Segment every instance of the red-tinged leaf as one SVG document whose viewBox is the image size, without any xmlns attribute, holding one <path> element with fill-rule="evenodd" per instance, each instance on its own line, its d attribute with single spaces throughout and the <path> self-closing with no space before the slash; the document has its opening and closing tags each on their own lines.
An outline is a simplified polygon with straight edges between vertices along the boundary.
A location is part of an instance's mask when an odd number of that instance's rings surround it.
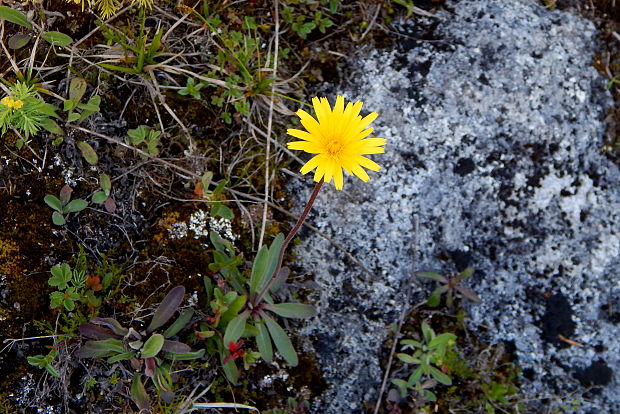
<svg viewBox="0 0 620 414">
<path fill-rule="evenodd" d="M 117 339 L 104 339 L 106 340 L 90 341 L 86 342 L 82 347 L 75 352 L 75 356 L 79 358 L 90 358 L 107 357 L 125 352 L 121 341 Z"/>
<path fill-rule="evenodd" d="M 147 329 L 147 332 L 151 332 L 165 324 L 173 315 L 182 301 L 186 289 L 182 286 L 177 286 L 170 291 L 162 301 L 158 307 Z"/>
<path fill-rule="evenodd" d="M 120 323 L 113 318 L 104 318 L 94 317 L 89 321 L 93 324 L 105 326 L 109 328 L 116 334 L 120 336 L 124 336 L 128 334 L 128 329 L 123 327 Z"/>
<path fill-rule="evenodd" d="M 93 165 L 97 164 L 98 160 L 98 157 L 94 149 L 88 143 L 80 141 L 79 140 L 76 144 L 81 152 L 83 156 L 89 164 Z"/>
<path fill-rule="evenodd" d="M 105 200 L 104 204 L 104 208 L 105 208 L 107 212 L 112 213 L 116 210 L 116 204 L 114 200 L 110 197 L 109 197 Z"/>
<path fill-rule="evenodd" d="M 146 358 L 145 361 L 145 375 L 152 378 L 155 375 L 157 366 L 155 358 Z"/>
<path fill-rule="evenodd" d="M 162 346 L 161 350 L 166 352 L 178 354 L 184 353 L 188 353 L 192 351 L 190 346 L 184 343 L 176 341 L 168 340 L 164 340 L 163 346 Z"/>
<path fill-rule="evenodd" d="M 481 303 L 482 301 L 481 300 L 475 292 L 471 289 L 465 287 L 457 286 L 457 288 L 456 288 L 462 295 L 464 297 L 477 303 Z"/>
<path fill-rule="evenodd" d="M 89 323 L 85 323 L 79 326 L 79 330 L 80 334 L 85 337 L 93 339 L 105 339 L 114 338 L 118 339 L 122 337 L 116 334 L 110 330 L 106 328 Z"/>
<path fill-rule="evenodd" d="M 66 205 L 69 201 L 71 199 L 71 195 L 73 191 L 73 190 L 70 186 L 66 185 L 61 188 L 60 193 L 60 200 L 62 204 L 62 205 Z"/>
</svg>

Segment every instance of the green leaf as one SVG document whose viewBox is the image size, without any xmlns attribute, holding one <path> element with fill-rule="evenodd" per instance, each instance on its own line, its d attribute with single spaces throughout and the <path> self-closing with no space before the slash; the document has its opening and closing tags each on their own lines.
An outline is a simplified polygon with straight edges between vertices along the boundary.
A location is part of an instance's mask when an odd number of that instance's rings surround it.
<svg viewBox="0 0 620 414">
<path fill-rule="evenodd" d="M 242 335 L 245 328 L 246 321 L 249 315 L 249 311 L 244 311 L 243 313 L 235 317 L 231 320 L 226 328 L 223 340 L 223 344 L 227 349 L 229 342 L 237 342 Z"/>
<path fill-rule="evenodd" d="M 132 358 L 136 355 L 136 351 L 131 351 L 127 352 L 124 352 L 108 358 L 106 362 L 110 364 L 123 360 L 128 360 Z"/>
<path fill-rule="evenodd" d="M 73 112 L 69 114 L 67 120 L 68 122 L 72 122 L 76 121 L 80 118 L 80 114 L 78 113 Z M 66 100 L 65 102 L 67 102 Z"/>
<path fill-rule="evenodd" d="M 69 36 L 63 33 L 54 31 L 44 32 L 42 35 L 43 39 L 52 44 L 55 44 L 59 46 L 68 46 L 73 43 L 73 39 Z"/>
<path fill-rule="evenodd" d="M 193 309 L 185 309 L 173 323 L 165 330 L 163 334 L 165 338 L 169 338 L 177 334 L 181 329 L 185 328 L 191 319 L 194 313 Z"/>
<path fill-rule="evenodd" d="M 99 178 L 99 183 L 105 194 L 109 196 L 111 189 L 111 180 L 109 175 L 105 174 L 101 174 Z"/>
<path fill-rule="evenodd" d="M 252 269 L 250 280 L 250 291 L 253 293 L 259 293 L 260 289 L 260 281 L 262 280 L 263 276 L 267 269 L 268 265 L 269 254 L 269 250 L 266 246 L 262 246 L 259 250 L 257 254 L 253 264 Z"/>
<path fill-rule="evenodd" d="M 67 204 L 64 208 L 64 212 L 66 213 L 77 212 L 84 210 L 88 205 L 88 204 L 85 200 L 79 199 L 75 199 L 77 200 L 73 200 Z"/>
<path fill-rule="evenodd" d="M 72 272 L 69 265 L 66 263 L 62 263 L 64 264 L 52 266 L 51 271 L 52 277 L 49 278 L 48 283 L 51 286 L 56 287 L 61 290 L 66 289 L 68 283 L 72 278 Z"/>
<path fill-rule="evenodd" d="M 64 135 L 64 132 L 56 122 L 50 118 L 46 118 L 41 121 L 41 126 L 48 131 L 53 134 L 60 135 Z"/>
<path fill-rule="evenodd" d="M 55 377 L 60 377 L 60 375 L 56 369 L 50 364 L 49 363 L 44 366 L 44 367 L 47 372 L 51 375 Z"/>
<path fill-rule="evenodd" d="M 85 79 L 79 77 L 75 77 L 71 79 L 69 90 L 69 100 L 72 101 L 74 105 L 77 105 L 81 100 L 87 88 L 87 83 Z"/>
<path fill-rule="evenodd" d="M 197 351 L 196 351 L 181 353 L 165 353 L 164 355 L 166 359 L 173 360 L 181 361 L 182 360 L 191 360 L 198 359 L 203 357 L 205 352 L 205 349 L 201 349 Z"/>
<path fill-rule="evenodd" d="M 55 210 L 59 212 L 62 212 L 63 210 L 61 201 L 56 197 L 53 195 L 46 195 L 44 198 L 44 202 L 50 207 Z"/>
<path fill-rule="evenodd" d="M 264 308 L 279 315 L 280 316 L 288 318 L 306 318 L 311 317 L 316 315 L 316 311 L 313 306 L 297 303 L 283 303 L 279 304 L 267 305 Z"/>
<path fill-rule="evenodd" d="M 423 344 L 417 341 L 409 339 L 405 339 L 401 341 L 401 344 L 404 345 L 415 348 L 422 348 L 423 346 Z"/>
<path fill-rule="evenodd" d="M 441 383 L 448 386 L 452 384 L 452 381 L 450 377 L 442 372 L 436 368 L 431 366 L 430 369 L 430 373 L 432 377 Z"/>
<path fill-rule="evenodd" d="M 459 274 L 459 278 L 460 280 L 464 280 L 472 276 L 475 270 L 472 268 L 466 268 Z"/>
<path fill-rule="evenodd" d="M 98 157 L 95 151 L 88 143 L 82 141 L 78 141 L 77 145 L 81 152 L 84 157 L 89 164 L 93 165 L 97 164 L 98 160 Z"/>
<path fill-rule="evenodd" d="M 407 389 L 408 385 L 407 382 L 401 379 L 392 379 L 391 382 L 398 387 L 399 393 L 401 397 L 405 397 L 407 394 Z"/>
<path fill-rule="evenodd" d="M 151 358 L 156 356 L 161 350 L 163 346 L 164 342 L 164 336 L 160 334 L 153 334 L 144 344 L 141 349 L 141 358 Z"/>
<path fill-rule="evenodd" d="M 22 13 L 18 11 L 8 7 L 4 6 L 0 6 L 0 18 L 27 28 L 32 30 L 32 26 L 29 22 L 26 16 Z"/>
<path fill-rule="evenodd" d="M 261 316 L 265 322 L 275 345 L 278 350 L 287 362 L 292 366 L 297 366 L 298 362 L 298 358 L 290 340 L 284 330 L 271 318 L 263 312 Z"/>
<path fill-rule="evenodd" d="M 422 376 L 423 372 L 423 369 L 420 365 L 410 376 L 407 382 L 409 386 L 412 386 L 418 383 Z"/>
<path fill-rule="evenodd" d="M 132 382 L 130 394 L 133 401 L 138 407 L 140 411 L 144 410 L 146 411 L 150 411 L 150 403 L 148 395 L 142 382 L 140 373 L 135 373 L 132 379 Z"/>
<path fill-rule="evenodd" d="M 268 266 L 259 284 L 260 290 L 264 287 L 275 272 L 279 257 L 282 247 L 284 239 L 284 235 L 280 232 L 274 239 L 269 249 L 268 260 Z"/>
<path fill-rule="evenodd" d="M 440 286 L 433 290 L 427 301 L 427 305 L 431 307 L 438 307 L 441 301 L 441 296 L 444 291 L 444 286 Z"/>
<path fill-rule="evenodd" d="M 63 226 L 66 222 L 62 214 L 61 214 L 57 212 L 53 212 L 52 215 L 52 220 L 55 225 L 59 226 Z"/>
<path fill-rule="evenodd" d="M 50 294 L 50 307 L 53 309 L 59 308 L 63 305 L 64 297 L 64 292 L 55 291 L 51 293 Z"/>
<path fill-rule="evenodd" d="M 456 340 L 456 335 L 455 335 L 451 333 L 445 333 L 435 337 L 435 338 L 428 343 L 429 348 L 434 348 L 438 346 L 446 346 L 450 340 Z"/>
<path fill-rule="evenodd" d="M 225 364 L 222 365 L 222 368 L 226 377 L 232 384 L 236 385 L 238 381 L 238 370 L 234 360 L 230 360 Z"/>
<path fill-rule="evenodd" d="M 66 310 L 70 312 L 74 310 L 75 308 L 75 304 L 73 299 L 68 297 L 65 297 L 63 303 L 64 306 Z"/>
<path fill-rule="evenodd" d="M 9 48 L 15 50 L 19 49 L 25 46 L 29 43 L 31 37 L 25 34 L 17 33 L 9 38 L 8 43 Z"/>
<path fill-rule="evenodd" d="M 259 331 L 258 335 L 256 337 L 256 342 L 260 353 L 262 358 L 267 362 L 271 362 L 273 358 L 273 350 L 270 336 L 267 328 L 264 323 L 259 323 L 256 325 Z"/>
<path fill-rule="evenodd" d="M 396 355 L 399 359 L 405 363 L 410 364 L 420 364 L 420 360 L 408 354 L 404 353 L 397 353 Z"/>
<path fill-rule="evenodd" d="M 98 191 L 94 193 L 92 197 L 92 201 L 97 204 L 102 204 L 107 200 L 108 196 L 102 191 Z"/>
<path fill-rule="evenodd" d="M 224 326 L 236 316 L 245 304 L 247 299 L 245 295 L 241 295 L 236 297 L 228 307 L 228 310 L 221 315 L 220 322 L 220 326 Z"/>
<path fill-rule="evenodd" d="M 234 218 L 234 214 L 232 210 L 223 204 L 218 202 L 217 203 L 213 203 L 210 213 L 211 217 L 222 217 L 222 218 L 231 220 Z"/>
</svg>

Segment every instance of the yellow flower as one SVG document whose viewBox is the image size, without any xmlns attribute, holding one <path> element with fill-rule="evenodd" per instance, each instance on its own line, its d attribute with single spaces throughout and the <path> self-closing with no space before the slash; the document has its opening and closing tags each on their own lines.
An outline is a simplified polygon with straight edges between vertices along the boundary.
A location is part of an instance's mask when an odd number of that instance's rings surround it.
<svg viewBox="0 0 620 414">
<path fill-rule="evenodd" d="M 313 97 L 312 102 L 316 115 L 316 119 L 301 109 L 296 112 L 306 130 L 288 129 L 287 134 L 302 140 L 288 143 L 288 149 L 301 150 L 316 155 L 307 162 L 301 169 L 301 173 L 305 174 L 316 168 L 313 181 L 318 182 L 323 178 L 325 182 L 330 182 L 333 177 L 336 189 L 343 189 L 343 169 L 350 174 L 358 177 L 363 181 L 368 181 L 369 177 L 363 167 L 373 171 L 378 171 L 380 166 L 362 155 L 384 153 L 385 138 L 366 138 L 373 132 L 373 128 L 368 128 L 371 122 L 375 120 L 378 115 L 374 112 L 363 118 L 359 116 L 363 103 L 359 101 L 345 104 L 344 97 L 338 95 L 333 110 L 326 98 Z"/>
<path fill-rule="evenodd" d="M 16 100 L 8 96 L 7 96 L 1 99 L 0 102 L 1 103 L 6 106 L 10 109 L 19 109 L 23 107 L 23 101 L 21 100 Z"/>
</svg>

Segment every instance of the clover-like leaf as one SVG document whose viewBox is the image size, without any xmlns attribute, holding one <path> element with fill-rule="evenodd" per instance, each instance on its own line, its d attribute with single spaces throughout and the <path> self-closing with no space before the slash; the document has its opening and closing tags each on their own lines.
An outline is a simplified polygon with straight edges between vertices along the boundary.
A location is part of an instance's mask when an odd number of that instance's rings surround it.
<svg viewBox="0 0 620 414">
<path fill-rule="evenodd" d="M 66 263 L 61 264 L 53 266 L 51 270 L 52 277 L 48 278 L 48 284 L 53 287 L 57 287 L 58 289 L 63 290 L 67 288 L 68 282 L 72 279 L 73 275 L 70 266 Z"/>
</svg>

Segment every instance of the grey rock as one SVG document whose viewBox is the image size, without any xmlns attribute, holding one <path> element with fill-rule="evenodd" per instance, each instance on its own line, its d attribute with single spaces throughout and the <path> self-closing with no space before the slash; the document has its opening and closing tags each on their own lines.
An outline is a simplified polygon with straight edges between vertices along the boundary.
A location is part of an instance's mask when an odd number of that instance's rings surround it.
<svg viewBox="0 0 620 414">
<path fill-rule="evenodd" d="M 485 301 L 468 307 L 471 329 L 485 324 L 489 329 L 478 333 L 491 343 L 513 341 L 520 366 L 530 374 L 522 379 L 522 391 L 530 398 L 549 397 L 538 404 L 548 410 L 577 399 L 581 402 L 575 412 L 620 413 L 620 389 L 617 385 L 620 362 L 620 297 L 619 170 L 603 153 L 604 118 L 612 103 L 603 79 L 591 65 L 597 48 L 594 24 L 567 12 L 547 10 L 532 0 L 466 0 L 448 4 L 448 11 L 438 15 L 437 42 L 403 42 L 404 51 L 366 51 L 351 65 L 356 68 L 343 88 L 324 89 L 332 101 L 337 93 L 365 103 L 365 111 L 377 111 L 376 136 L 388 138 L 387 153 L 371 157 L 384 167 L 365 184 L 353 177 L 346 178 L 344 191 L 337 191 L 329 184 L 321 193 L 309 221 L 370 270 L 369 274 L 325 239 L 308 231 L 295 252 L 320 286 L 312 298 L 321 314 L 305 326 L 306 350 L 317 352 L 329 388 L 315 407 L 321 413 L 352 413 L 375 401 L 382 377 L 379 351 L 406 298 L 411 273 L 417 269 L 434 269 L 445 272 L 472 265 L 477 271 L 470 284 Z M 555 326 L 558 315 L 567 318 L 565 332 L 582 348 L 545 336 L 544 327 Z M 300 211 L 311 188 L 310 176 L 291 184 Z M 600 386 L 600 393 L 581 397 L 588 383 Z M 428 294 L 415 286 L 416 301 Z M 419 231 L 414 231 L 417 216 Z"/>
</svg>

